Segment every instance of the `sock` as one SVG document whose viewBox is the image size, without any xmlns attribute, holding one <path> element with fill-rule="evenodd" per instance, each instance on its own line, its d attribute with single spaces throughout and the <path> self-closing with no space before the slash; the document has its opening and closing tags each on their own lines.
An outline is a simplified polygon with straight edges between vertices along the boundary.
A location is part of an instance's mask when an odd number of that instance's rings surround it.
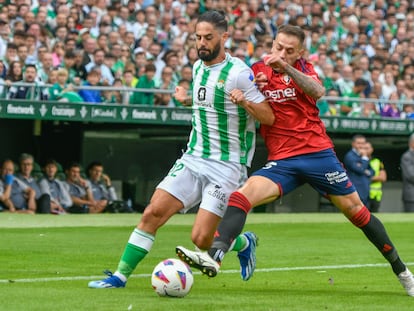
<svg viewBox="0 0 414 311">
<path fill-rule="evenodd" d="M 125 281 L 130 276 L 135 269 L 138 264 L 147 254 L 150 250 L 154 242 L 155 238 L 153 235 L 144 232 L 138 229 L 134 229 L 131 235 L 122 255 L 115 275 L 119 276 L 119 274 L 125 277 L 125 280 L 120 276 L 121 280 Z"/>
<path fill-rule="evenodd" d="M 246 220 L 247 214 L 250 210 L 252 206 L 245 196 L 239 192 L 235 192 L 231 194 L 226 212 L 222 220 L 219 225 L 217 230 L 216 235 L 211 248 L 208 252 L 211 257 L 217 261 L 221 262 L 223 258 L 225 253 L 227 253 L 231 245 L 236 238 L 241 232 L 244 226 Z"/>
<path fill-rule="evenodd" d="M 379 219 L 375 216 L 370 213 L 368 209 L 364 206 L 359 212 L 350 219 L 351 222 L 362 230 L 366 236 L 375 246 L 390 263 L 395 274 L 397 275 L 402 272 L 405 271 L 406 267 L 399 257 L 397 251 L 391 241 L 383 225 Z"/>
</svg>

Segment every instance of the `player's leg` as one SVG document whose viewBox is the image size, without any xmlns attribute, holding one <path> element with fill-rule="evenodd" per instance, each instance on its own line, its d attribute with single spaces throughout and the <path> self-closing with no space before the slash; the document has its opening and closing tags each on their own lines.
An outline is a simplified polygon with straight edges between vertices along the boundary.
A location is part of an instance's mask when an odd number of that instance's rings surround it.
<svg viewBox="0 0 414 311">
<path fill-rule="evenodd" d="M 344 196 L 332 196 L 332 201 L 349 219 L 354 225 L 361 229 L 366 236 L 371 242 L 381 253 L 391 265 L 393 271 L 397 276 L 409 295 L 414 297 L 414 278 L 411 272 L 407 268 L 400 258 L 396 249 L 387 233 L 385 228 L 381 221 L 374 215 L 370 213 L 368 209 L 363 205 L 356 191 L 352 194 Z"/>
<path fill-rule="evenodd" d="M 214 234 L 222 217 L 207 210 L 201 207 L 199 207 L 192 231 L 192 241 L 196 247 L 196 251 L 192 251 L 182 246 L 176 246 L 176 253 L 180 259 L 190 265 L 190 266 L 199 270 L 204 274 L 210 277 L 216 276 L 220 267 L 218 263 L 210 257 L 207 251 L 210 247 L 214 238 Z"/>
<path fill-rule="evenodd" d="M 173 215 L 181 210 L 185 211 L 196 204 L 200 199 L 200 185 L 197 178 L 187 164 L 186 159 L 179 159 L 167 175 L 157 187 L 150 201 L 150 204 L 146 207 L 139 223 L 130 236 L 118 265 L 117 271 L 108 278 L 100 281 L 93 281 L 89 283 L 89 287 L 96 288 L 105 288 L 124 287 L 128 278 L 132 273 L 141 260 L 142 261 L 151 249 L 155 239 L 155 235 L 158 229 Z"/>
<path fill-rule="evenodd" d="M 333 152 L 329 151 L 320 153 L 321 158 L 306 162 L 309 166 L 306 171 L 310 174 L 313 186 L 327 193 L 332 203 L 341 210 L 341 211 L 356 227 L 360 228 L 369 240 L 381 253 L 390 263 L 394 272 L 399 278 L 406 289 L 409 295 L 414 296 L 414 280 L 411 273 L 407 269 L 405 265 L 401 260 L 383 225 L 379 219 L 369 212 L 368 208 L 364 205 L 354 187 L 350 181 L 342 165 Z M 318 174 L 318 166 L 322 168 Z"/>
<path fill-rule="evenodd" d="M 160 189 L 156 189 L 149 204 L 145 209 L 141 219 L 137 227 L 132 232 L 123 252 L 116 271 L 114 274 L 110 273 L 108 278 L 98 281 L 93 281 L 88 284 L 89 288 L 114 288 L 125 287 L 126 281 L 138 265 L 145 257 L 151 249 L 155 239 L 156 232 L 169 218 L 183 208 L 182 202 L 164 190 Z"/>
<path fill-rule="evenodd" d="M 201 179 L 205 181 L 202 187 L 203 191 L 202 199 L 199 210 L 196 217 L 192 232 L 192 240 L 198 250 L 194 251 L 181 246 L 176 246 L 176 252 L 179 257 L 193 267 L 200 270 L 203 273 L 211 277 L 216 275 L 219 269 L 219 264 L 208 255 L 205 251 L 210 248 L 218 225 L 224 215 L 230 195 L 240 186 L 240 182 L 246 180 L 247 176 L 247 171 L 245 167 L 238 164 L 213 161 L 208 161 L 202 165 L 207 168 L 203 170 Z M 243 235 L 236 240 L 240 242 L 235 247 L 241 249 L 247 245 L 248 241 Z"/>
<path fill-rule="evenodd" d="M 277 197 L 279 194 L 279 188 L 275 183 L 266 177 L 260 176 L 252 176 L 247 181 L 240 189 L 231 195 L 225 215 L 220 223 L 212 246 L 209 252 L 210 256 L 220 264 L 223 259 L 225 254 L 230 250 L 238 250 L 238 256 L 240 261 L 241 273 L 242 279 L 247 281 L 253 274 L 256 264 L 255 250 L 257 243 L 257 238 L 255 234 L 251 232 L 241 233 L 245 223 L 247 215 L 253 206 L 266 199 L 272 197 Z"/>
</svg>

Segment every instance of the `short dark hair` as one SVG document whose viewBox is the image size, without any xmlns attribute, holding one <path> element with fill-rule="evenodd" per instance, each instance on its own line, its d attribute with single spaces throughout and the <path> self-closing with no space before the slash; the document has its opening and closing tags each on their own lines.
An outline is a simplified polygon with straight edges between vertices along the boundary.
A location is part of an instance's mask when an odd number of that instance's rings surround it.
<svg viewBox="0 0 414 311">
<path fill-rule="evenodd" d="M 201 22 L 205 22 L 209 23 L 213 25 L 220 30 L 224 32 L 228 31 L 228 23 L 226 19 L 226 16 L 223 11 L 209 10 L 200 15 L 197 20 L 197 24 Z"/>
<path fill-rule="evenodd" d="M 298 38 L 302 45 L 305 39 L 305 34 L 301 27 L 288 24 L 286 24 L 281 26 L 280 27 L 278 30 L 278 34 L 281 33 L 283 33 L 289 35 L 294 36 Z"/>
<path fill-rule="evenodd" d="M 44 166 L 45 167 L 49 165 L 56 165 L 54 166 L 58 167 L 58 164 L 56 160 L 52 158 L 50 158 L 46 160 Z"/>
<path fill-rule="evenodd" d="M 149 63 L 145 65 L 145 72 L 149 72 L 148 71 L 152 72 L 156 72 L 156 67 L 153 63 Z"/>
<path fill-rule="evenodd" d="M 30 68 L 34 68 L 37 72 L 37 68 L 35 64 L 26 64 L 25 67 L 25 69 Z"/>
<path fill-rule="evenodd" d="M 93 161 L 90 163 L 89 164 L 87 167 L 87 171 L 88 173 L 90 169 L 91 170 L 94 167 L 98 166 L 99 167 L 103 167 L 103 163 L 99 161 L 95 161 L 97 160 Z"/>
</svg>

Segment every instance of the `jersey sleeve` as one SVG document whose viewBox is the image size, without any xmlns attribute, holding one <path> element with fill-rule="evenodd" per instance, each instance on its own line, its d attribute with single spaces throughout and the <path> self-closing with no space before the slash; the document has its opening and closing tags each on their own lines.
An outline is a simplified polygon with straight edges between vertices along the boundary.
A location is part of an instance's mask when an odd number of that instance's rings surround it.
<svg viewBox="0 0 414 311">
<path fill-rule="evenodd" d="M 236 84 L 236 88 L 242 90 L 244 93 L 247 100 L 254 103 L 260 103 L 264 101 L 265 99 L 264 95 L 260 92 L 256 85 L 253 71 L 250 68 L 246 67 L 245 69 L 241 70 L 237 78 Z"/>
</svg>

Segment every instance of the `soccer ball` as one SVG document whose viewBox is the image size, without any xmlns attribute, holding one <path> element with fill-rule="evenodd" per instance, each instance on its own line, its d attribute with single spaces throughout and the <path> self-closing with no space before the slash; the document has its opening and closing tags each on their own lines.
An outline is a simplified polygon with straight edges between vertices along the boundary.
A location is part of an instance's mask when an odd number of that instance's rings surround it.
<svg viewBox="0 0 414 311">
<path fill-rule="evenodd" d="M 187 295 L 190 291 L 192 287 L 194 281 L 192 272 L 189 266 L 184 262 L 178 259 L 169 258 L 171 259 L 166 259 L 161 262 L 154 268 L 151 279 L 152 286 L 155 291 L 159 296 L 176 297 L 183 297 Z"/>
</svg>

